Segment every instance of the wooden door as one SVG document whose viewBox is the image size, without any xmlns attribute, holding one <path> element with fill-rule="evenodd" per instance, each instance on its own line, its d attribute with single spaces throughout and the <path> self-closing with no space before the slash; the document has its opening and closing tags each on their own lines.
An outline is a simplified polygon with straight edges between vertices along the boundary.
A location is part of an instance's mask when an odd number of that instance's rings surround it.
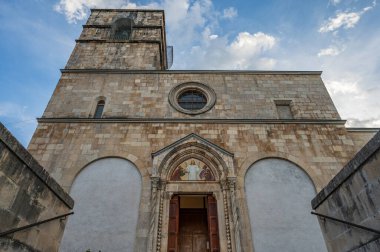
<svg viewBox="0 0 380 252">
<path fill-rule="evenodd" d="M 209 195 L 207 197 L 207 207 L 208 227 L 210 243 L 210 251 L 213 252 L 219 252 L 219 241 L 218 226 L 217 205 L 216 199 L 213 196 Z"/>
<path fill-rule="evenodd" d="M 204 208 L 202 209 L 180 209 L 180 213 L 179 244 L 179 252 L 204 252 L 208 251 L 207 249 L 208 235 L 207 216 L 206 209 Z"/>
<path fill-rule="evenodd" d="M 170 201 L 169 212 L 169 221 L 168 240 L 168 252 L 177 252 L 178 250 L 178 243 L 179 223 L 179 197 L 177 194 L 175 197 L 174 195 Z"/>
</svg>

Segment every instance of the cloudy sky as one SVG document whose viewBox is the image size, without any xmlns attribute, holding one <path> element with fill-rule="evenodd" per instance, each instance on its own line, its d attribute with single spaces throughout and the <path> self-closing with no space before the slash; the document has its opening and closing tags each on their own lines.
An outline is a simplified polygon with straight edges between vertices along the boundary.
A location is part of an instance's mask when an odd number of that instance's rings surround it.
<svg viewBox="0 0 380 252">
<path fill-rule="evenodd" d="M 0 76 L 0 121 L 26 146 L 36 126 L 36 118 L 41 116 L 60 76 L 59 69 L 64 67 L 86 20 L 90 8 L 147 8 L 164 9 L 166 13 L 167 36 L 168 44 L 174 45 L 174 63 L 172 69 L 225 69 L 258 70 L 323 70 L 322 77 L 343 119 L 348 120 L 347 126 L 356 127 L 380 127 L 380 8 L 374 0 L 293 0 L 167 0 L 145 1 L 123 0 L 0 0 L 0 51 L 1 55 Z"/>
</svg>

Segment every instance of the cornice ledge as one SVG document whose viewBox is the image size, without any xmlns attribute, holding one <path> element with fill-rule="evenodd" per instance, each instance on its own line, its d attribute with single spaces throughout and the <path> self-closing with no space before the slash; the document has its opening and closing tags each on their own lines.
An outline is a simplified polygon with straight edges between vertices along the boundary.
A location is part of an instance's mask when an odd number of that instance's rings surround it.
<svg viewBox="0 0 380 252">
<path fill-rule="evenodd" d="M 322 71 L 271 71 L 249 70 L 138 70 L 116 69 L 60 69 L 61 73 L 89 73 L 106 74 L 111 73 L 134 74 L 232 74 L 230 75 L 237 74 L 260 75 L 319 75 L 319 77 L 322 73 Z"/>
<path fill-rule="evenodd" d="M 209 124 L 334 124 L 343 125 L 347 122 L 344 120 L 331 120 L 309 119 L 294 119 L 290 120 L 280 119 L 212 119 L 190 118 L 45 118 L 37 118 L 38 123 L 178 123 Z"/>
</svg>

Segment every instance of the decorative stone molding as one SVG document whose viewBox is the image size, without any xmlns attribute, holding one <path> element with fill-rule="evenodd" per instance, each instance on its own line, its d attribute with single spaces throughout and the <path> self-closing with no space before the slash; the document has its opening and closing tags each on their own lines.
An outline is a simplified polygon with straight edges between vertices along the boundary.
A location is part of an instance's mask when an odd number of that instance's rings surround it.
<svg viewBox="0 0 380 252">
<path fill-rule="evenodd" d="M 150 223 L 150 243 L 152 247 L 148 250 L 157 252 L 165 250 L 167 233 L 167 223 L 168 213 L 165 212 L 171 197 L 176 194 L 187 193 L 203 193 L 208 194 L 212 193 L 214 197 L 219 199 L 219 203 L 220 218 L 218 221 L 224 237 L 222 246 L 227 252 L 240 251 L 240 233 L 238 212 L 239 212 L 236 202 L 236 183 L 235 168 L 233 154 L 201 137 L 191 133 L 189 136 L 183 138 L 152 154 L 153 162 L 151 178 L 151 213 L 152 219 Z M 181 181 L 170 181 L 171 175 L 173 171 L 180 163 L 190 158 L 199 159 L 209 167 L 215 175 L 215 181 L 197 181 L 193 182 Z M 193 183 L 198 184 L 194 187 L 191 187 Z"/>
<path fill-rule="evenodd" d="M 195 115 L 207 112 L 209 110 L 213 107 L 216 101 L 216 94 L 214 90 L 208 86 L 204 84 L 196 82 L 185 82 L 187 83 L 183 83 L 176 86 L 170 91 L 168 99 L 170 104 L 174 108 L 178 111 L 182 113 L 191 115 Z M 190 110 L 182 108 L 178 103 L 178 97 L 183 93 L 189 90 L 195 90 L 200 92 L 205 95 L 207 101 L 206 105 L 202 108 L 197 110 Z"/>
</svg>

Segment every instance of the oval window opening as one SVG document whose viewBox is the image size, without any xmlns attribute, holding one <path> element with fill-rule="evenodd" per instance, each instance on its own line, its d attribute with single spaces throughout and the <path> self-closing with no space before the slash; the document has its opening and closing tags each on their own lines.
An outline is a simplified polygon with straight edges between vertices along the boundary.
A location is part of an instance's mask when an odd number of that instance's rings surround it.
<svg viewBox="0 0 380 252">
<path fill-rule="evenodd" d="M 205 107 L 207 103 L 207 99 L 206 97 L 201 91 L 191 89 L 193 90 L 187 90 L 182 93 L 178 96 L 178 103 L 181 108 L 188 110 L 199 110 Z"/>
</svg>

